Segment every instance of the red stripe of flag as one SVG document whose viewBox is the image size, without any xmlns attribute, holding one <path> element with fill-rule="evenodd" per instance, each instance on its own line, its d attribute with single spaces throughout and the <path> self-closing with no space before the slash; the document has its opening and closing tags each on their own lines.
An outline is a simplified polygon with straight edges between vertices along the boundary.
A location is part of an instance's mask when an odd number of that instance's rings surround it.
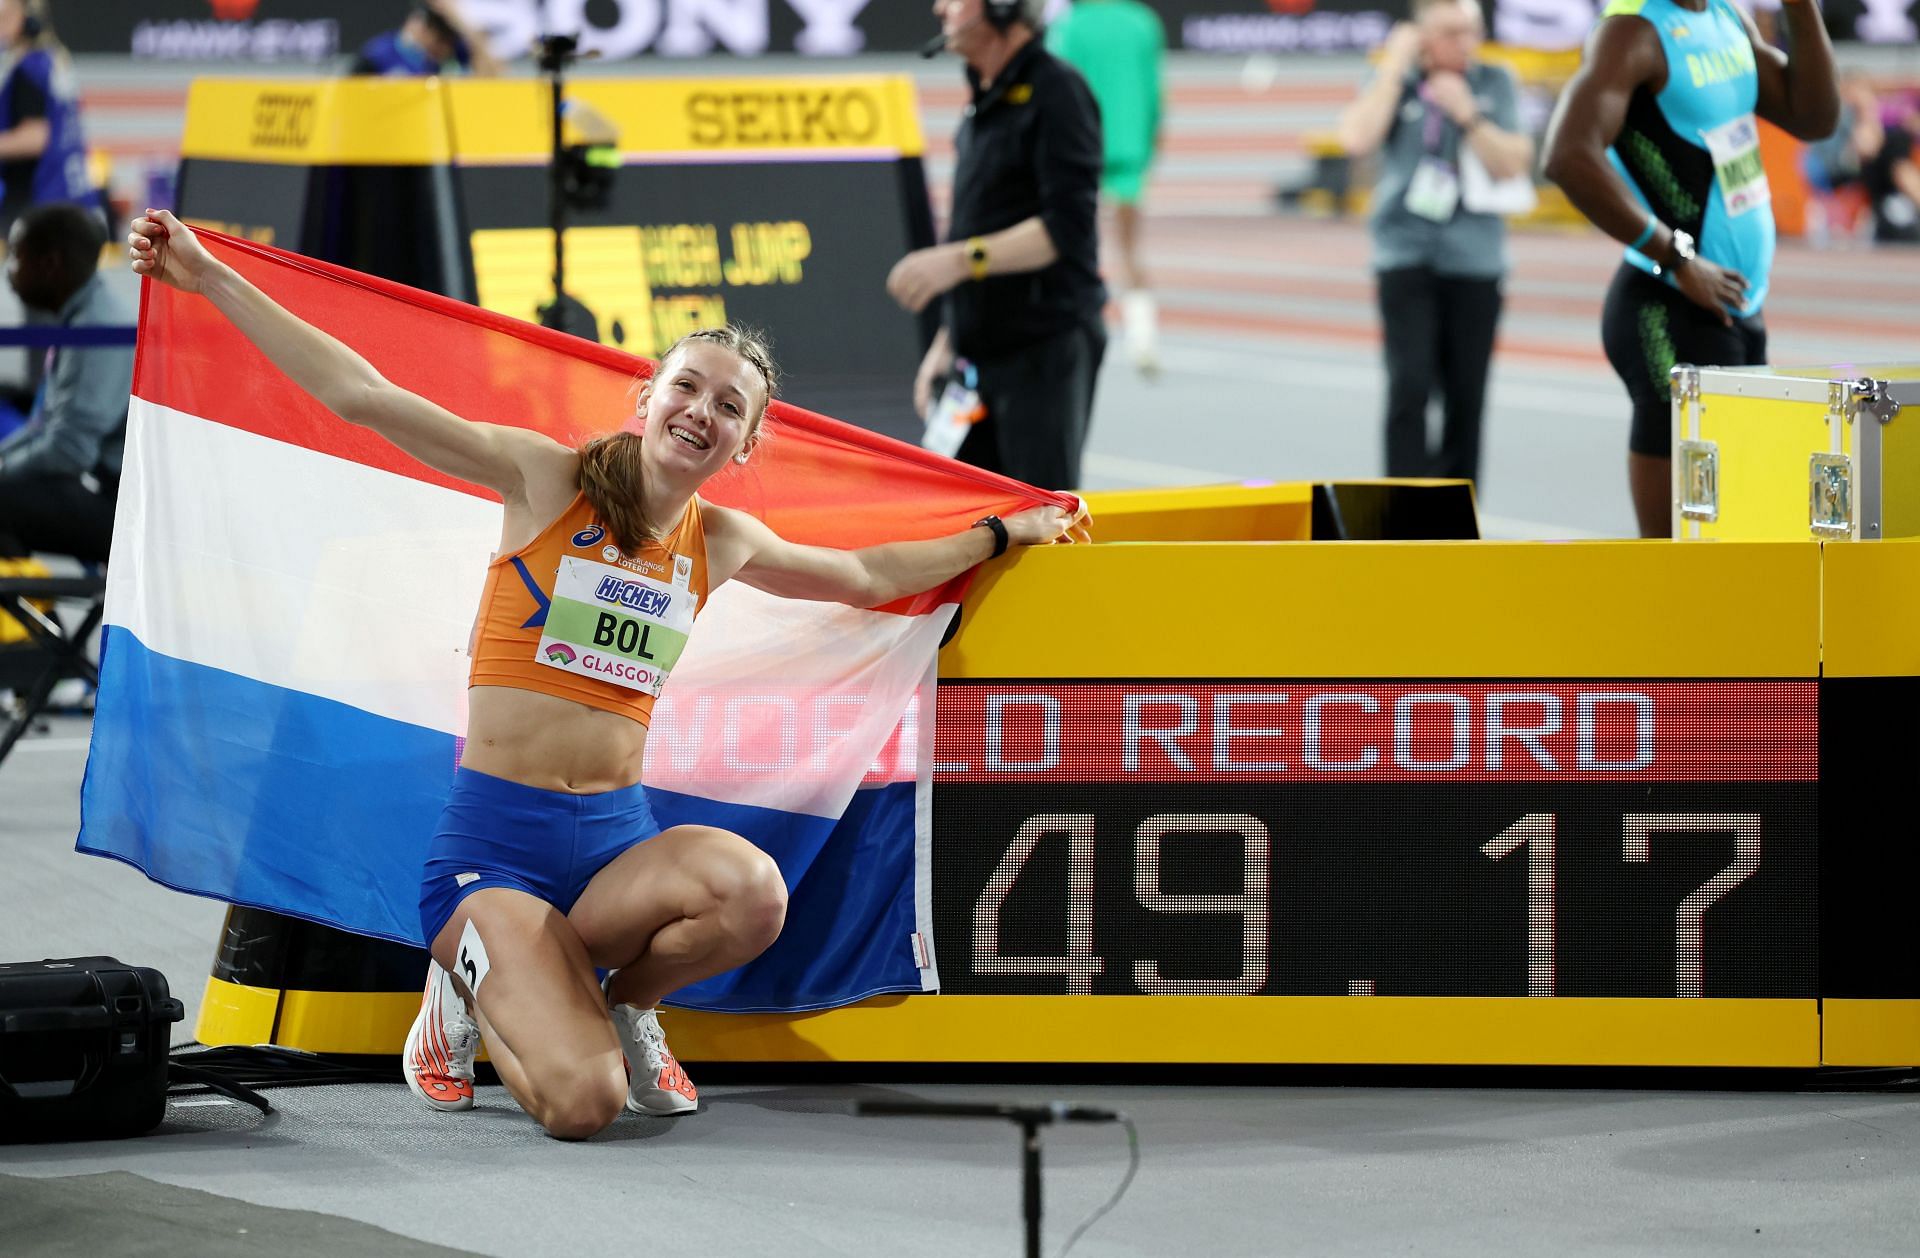
<svg viewBox="0 0 1920 1258">
<path fill-rule="evenodd" d="M 205 229 L 195 229 L 208 248 L 291 312 L 355 349 L 388 379 L 464 417 L 525 427 L 571 445 L 631 421 L 637 384 L 653 370 L 649 360 L 440 296 Z M 750 511 L 791 541 L 846 548 L 940 536 L 964 529 L 985 512 L 1008 513 L 1046 502 L 1072 509 L 1072 495 L 1048 493 L 784 403 L 774 403 L 766 436 L 749 465 L 722 473 L 701 490 L 703 499 Z M 464 493 L 497 500 L 495 493 L 435 472 L 367 430 L 343 422 L 290 382 L 207 301 L 148 281 L 144 283 L 133 393 L 150 402 L 221 424 Z M 925 598 L 892 610 L 924 610 Z"/>
</svg>

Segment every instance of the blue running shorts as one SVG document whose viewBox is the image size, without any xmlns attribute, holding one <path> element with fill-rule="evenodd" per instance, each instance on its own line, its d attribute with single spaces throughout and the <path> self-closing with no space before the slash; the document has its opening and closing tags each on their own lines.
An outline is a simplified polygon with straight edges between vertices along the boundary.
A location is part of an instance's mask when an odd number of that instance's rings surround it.
<svg viewBox="0 0 1920 1258">
<path fill-rule="evenodd" d="M 594 875 L 629 848 L 660 833 L 641 784 L 587 796 L 549 791 L 463 768 L 456 770 L 451 794 L 429 847 L 422 883 L 420 908 L 423 939 L 429 947 L 465 897 L 486 887 L 509 887 L 536 896 L 564 914 L 570 911 Z"/>
</svg>

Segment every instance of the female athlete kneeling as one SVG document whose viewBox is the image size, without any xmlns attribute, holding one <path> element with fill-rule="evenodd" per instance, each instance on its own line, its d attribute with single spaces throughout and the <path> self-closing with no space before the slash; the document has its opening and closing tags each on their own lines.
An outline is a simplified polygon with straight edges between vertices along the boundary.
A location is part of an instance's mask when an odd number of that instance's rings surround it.
<svg viewBox="0 0 1920 1258">
<path fill-rule="evenodd" d="M 577 1140 L 607 1127 L 622 1109 L 669 1114 L 695 1109 L 696 1091 L 667 1050 L 653 1010 L 673 990 L 748 962 L 772 944 L 783 924 L 786 888 L 773 860 L 737 834 L 697 825 L 658 829 L 639 778 L 654 700 L 711 589 L 733 578 L 778 595 L 870 607 L 934 587 L 996 553 L 991 524 L 942 538 L 843 551 L 790 544 L 751 515 L 701 502 L 696 491 L 727 464 L 750 459 L 775 388 L 775 370 L 761 341 L 733 328 L 694 332 L 671 348 L 638 394 L 639 431 L 594 438 L 576 450 L 524 429 L 466 420 L 387 381 L 353 350 L 287 312 L 209 252 L 173 214 L 151 211 L 131 225 L 132 270 L 186 292 L 203 294 L 290 379 L 346 421 L 368 428 L 442 473 L 496 490 L 505 502 L 501 546 L 487 573 L 471 656 L 468 741 L 423 874 L 421 924 L 434 960 L 403 1062 L 411 1090 L 439 1110 L 469 1109 L 478 1030 L 508 1091 L 554 1137 Z M 1003 527 L 1012 545 L 1085 539 L 1085 518 L 1048 505 L 1009 517 Z M 613 660 L 580 645 L 579 620 L 650 647 Z M 611 604 L 593 596 L 608 581 L 623 595 Z M 603 992 L 595 967 L 616 971 Z"/>
</svg>

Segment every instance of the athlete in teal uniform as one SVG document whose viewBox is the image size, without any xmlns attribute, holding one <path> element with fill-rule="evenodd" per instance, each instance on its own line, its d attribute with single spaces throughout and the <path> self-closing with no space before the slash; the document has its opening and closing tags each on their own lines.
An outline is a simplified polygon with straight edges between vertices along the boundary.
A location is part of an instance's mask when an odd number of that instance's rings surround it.
<svg viewBox="0 0 1920 1258">
<path fill-rule="evenodd" d="M 1734 366 L 1766 362 L 1766 334 L 1761 312 L 1768 289 L 1776 235 L 1770 195 L 1760 156 L 1756 115 L 1802 140 L 1823 140 L 1836 126 L 1839 108 L 1832 52 L 1815 0 L 1789 0 L 1784 9 L 1792 57 L 1765 43 L 1747 16 L 1727 0 L 1611 0 L 1589 40 L 1582 65 L 1559 101 L 1547 135 L 1545 172 L 1591 221 L 1629 248 L 1608 293 L 1602 319 L 1603 344 L 1634 405 L 1628 479 L 1642 536 L 1671 535 L 1670 371 L 1675 364 Z"/>
<path fill-rule="evenodd" d="M 1159 14 L 1139 0 L 1079 0 L 1047 29 L 1047 50 L 1073 65 L 1085 78 L 1099 106 L 1104 140 L 1101 193 L 1114 210 L 1122 294 L 1120 299 L 1129 356 L 1139 369 L 1150 374 L 1158 369 L 1156 312 L 1138 252 L 1140 204 L 1159 140 L 1164 101 L 1162 74 L 1165 33 Z"/>
</svg>

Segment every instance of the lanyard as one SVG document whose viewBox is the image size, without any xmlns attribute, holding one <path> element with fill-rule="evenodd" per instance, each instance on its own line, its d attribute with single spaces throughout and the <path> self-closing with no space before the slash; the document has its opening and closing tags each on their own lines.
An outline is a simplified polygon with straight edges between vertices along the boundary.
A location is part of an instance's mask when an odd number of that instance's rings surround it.
<svg viewBox="0 0 1920 1258">
<path fill-rule="evenodd" d="M 1422 101 L 1425 111 L 1423 121 L 1423 145 L 1428 154 L 1438 154 L 1444 136 L 1445 120 L 1442 112 L 1432 100 L 1424 79 L 1417 90 L 1417 97 Z"/>
</svg>

